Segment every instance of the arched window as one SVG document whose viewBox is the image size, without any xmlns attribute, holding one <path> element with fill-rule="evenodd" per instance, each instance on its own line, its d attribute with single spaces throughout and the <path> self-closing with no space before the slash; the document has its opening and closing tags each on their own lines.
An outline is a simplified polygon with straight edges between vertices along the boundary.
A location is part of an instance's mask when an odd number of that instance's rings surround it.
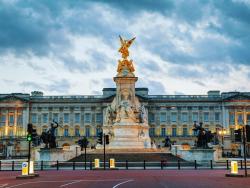
<svg viewBox="0 0 250 188">
<path fill-rule="evenodd" d="M 173 137 L 177 136 L 177 129 L 174 125 L 172 128 L 172 135 Z"/>
<path fill-rule="evenodd" d="M 69 136 L 69 131 L 68 127 L 65 127 L 64 130 L 64 134 L 65 138 L 67 136 Z"/>
<path fill-rule="evenodd" d="M 166 129 L 167 128 L 163 127 L 161 129 L 161 136 L 164 137 L 166 136 Z"/>
<path fill-rule="evenodd" d="M 183 125 L 183 128 L 182 133 L 183 137 L 187 137 L 188 135 L 188 129 L 186 125 Z"/>
<path fill-rule="evenodd" d="M 85 127 L 85 135 L 86 137 L 90 137 L 90 127 Z"/>
<path fill-rule="evenodd" d="M 75 127 L 75 136 L 80 136 L 80 131 L 79 127 Z"/>
<path fill-rule="evenodd" d="M 149 135 L 150 137 L 154 137 L 155 135 L 155 127 L 150 127 L 149 130 Z"/>
</svg>

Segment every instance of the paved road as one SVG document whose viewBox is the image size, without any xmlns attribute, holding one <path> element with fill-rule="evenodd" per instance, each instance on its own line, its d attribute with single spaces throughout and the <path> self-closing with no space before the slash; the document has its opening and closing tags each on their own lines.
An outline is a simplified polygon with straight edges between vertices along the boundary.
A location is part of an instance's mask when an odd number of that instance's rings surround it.
<svg viewBox="0 0 250 188">
<path fill-rule="evenodd" d="M 155 188 L 159 187 L 166 188 L 231 188 L 239 187 L 242 188 L 250 188 L 250 178 L 226 178 L 224 174 L 228 171 L 220 170 L 180 170 L 182 171 L 174 170 L 128 170 L 130 171 L 122 170 L 118 170 L 116 171 L 44 171 L 38 172 L 41 176 L 35 179 L 17 180 L 14 178 L 21 173 L 19 172 L 0 172 L 0 188 L 49 188 L 95 188 L 126 188 L 124 187 L 133 188 L 146 188 L 150 187 Z"/>
</svg>

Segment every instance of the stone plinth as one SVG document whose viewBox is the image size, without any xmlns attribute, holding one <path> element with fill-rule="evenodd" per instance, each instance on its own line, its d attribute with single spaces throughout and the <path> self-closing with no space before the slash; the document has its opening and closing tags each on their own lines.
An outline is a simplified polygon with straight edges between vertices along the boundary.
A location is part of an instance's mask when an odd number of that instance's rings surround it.
<svg viewBox="0 0 250 188">
<path fill-rule="evenodd" d="M 71 148 L 67 150 L 65 150 L 62 148 L 58 148 L 48 149 L 42 148 L 36 151 L 35 158 L 35 160 L 40 161 L 69 161 L 67 160 L 74 158 L 72 157 L 76 157 L 76 149 L 80 148 L 77 146 L 71 146 Z M 81 152 L 77 153 L 80 154 L 80 153 Z"/>
<path fill-rule="evenodd" d="M 196 160 L 198 164 L 199 163 L 208 162 L 208 161 L 213 160 L 214 162 L 214 154 L 215 150 L 213 149 L 209 149 L 193 148 L 186 150 L 182 149 L 182 146 L 178 145 L 173 145 L 171 150 L 172 154 L 176 155 L 181 158 L 188 161 L 192 161 L 192 162 Z"/>
<path fill-rule="evenodd" d="M 120 125 L 115 125 L 113 126 L 113 130 L 114 136 L 109 145 L 107 145 L 107 149 L 138 149 L 151 148 L 151 144 L 150 139 L 148 135 L 148 126 L 146 126 L 134 123 L 135 124 L 130 124 L 126 123 L 126 125 L 118 124 Z"/>
</svg>

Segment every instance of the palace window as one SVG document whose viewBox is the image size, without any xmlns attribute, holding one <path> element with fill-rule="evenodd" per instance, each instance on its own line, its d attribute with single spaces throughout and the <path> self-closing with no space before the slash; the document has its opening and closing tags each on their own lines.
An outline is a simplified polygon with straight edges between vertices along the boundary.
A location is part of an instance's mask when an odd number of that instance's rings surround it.
<svg viewBox="0 0 250 188">
<path fill-rule="evenodd" d="M 58 113 L 54 113 L 53 116 L 53 121 L 59 122 L 59 114 Z"/>
<path fill-rule="evenodd" d="M 87 127 L 85 129 L 85 135 L 86 137 L 90 137 L 90 129 L 91 128 Z"/>
<path fill-rule="evenodd" d="M 86 113 L 85 115 L 84 122 L 86 123 L 90 123 L 91 121 L 91 114 L 90 113 Z"/>
<path fill-rule="evenodd" d="M 68 113 L 64 113 L 64 123 L 69 123 L 69 114 Z"/>
<path fill-rule="evenodd" d="M 6 121 L 6 115 L 1 115 L 0 118 L 0 126 L 4 126 Z"/>
<path fill-rule="evenodd" d="M 47 114 L 43 114 L 42 117 L 43 123 L 48 123 L 48 114 L 46 113 Z"/>
<path fill-rule="evenodd" d="M 149 113 L 149 117 L 148 115 L 149 121 L 150 123 L 155 122 L 155 115 L 153 113 Z"/>
<path fill-rule="evenodd" d="M 209 120 L 209 112 L 204 112 L 204 122 L 208 122 Z"/>
<path fill-rule="evenodd" d="M 155 136 L 155 129 L 156 128 L 153 127 L 149 128 L 149 136 L 151 136 L 151 137 Z"/>
<path fill-rule="evenodd" d="M 22 120 L 23 122 L 22 115 L 23 114 L 18 114 L 17 119 L 17 125 L 22 125 Z"/>
<path fill-rule="evenodd" d="M 250 114 L 247 114 L 247 124 L 250 125 Z"/>
<path fill-rule="evenodd" d="M 219 112 L 215 112 L 215 121 L 218 122 L 220 121 L 220 113 Z"/>
<path fill-rule="evenodd" d="M 79 128 L 75 128 L 75 136 L 80 136 L 80 132 Z"/>
<path fill-rule="evenodd" d="M 238 117 L 238 124 L 243 124 L 243 114 L 239 114 L 237 115 Z"/>
<path fill-rule="evenodd" d="M 183 130 L 183 135 L 184 137 L 188 136 L 188 131 L 187 127 L 184 127 Z"/>
<path fill-rule="evenodd" d="M 229 115 L 229 119 L 230 125 L 234 125 L 235 123 L 235 117 L 234 113 L 230 113 Z"/>
<path fill-rule="evenodd" d="M 65 128 L 64 130 L 64 134 L 65 138 L 67 136 L 69 136 L 69 132 L 68 128 Z"/>
<path fill-rule="evenodd" d="M 176 128 L 172 128 L 172 136 L 175 136 L 173 137 L 177 136 L 177 129 Z"/>
<path fill-rule="evenodd" d="M 96 116 L 96 121 L 97 123 L 101 123 L 102 121 L 102 114 L 101 113 L 97 113 Z"/>
<path fill-rule="evenodd" d="M 37 114 L 32 114 L 31 117 L 31 122 L 33 123 L 37 123 Z"/>
<path fill-rule="evenodd" d="M 166 128 L 164 127 L 162 128 L 161 129 L 161 136 L 164 137 L 166 136 Z"/>
<path fill-rule="evenodd" d="M 187 122 L 188 121 L 188 117 L 187 113 L 182 113 L 181 118 L 182 122 Z"/>
<path fill-rule="evenodd" d="M 194 106 L 193 105 L 192 110 L 197 111 L 198 110 L 198 106 Z"/>
<path fill-rule="evenodd" d="M 192 119 L 193 123 L 194 121 L 198 122 L 198 113 L 193 113 L 192 116 L 193 114 Z"/>
<path fill-rule="evenodd" d="M 171 113 L 171 120 L 172 122 L 176 122 L 177 120 L 177 113 Z"/>
<path fill-rule="evenodd" d="M 166 113 L 160 113 L 160 122 L 166 122 Z"/>
<path fill-rule="evenodd" d="M 76 113 L 75 116 L 75 123 L 80 123 L 80 113 Z"/>
</svg>

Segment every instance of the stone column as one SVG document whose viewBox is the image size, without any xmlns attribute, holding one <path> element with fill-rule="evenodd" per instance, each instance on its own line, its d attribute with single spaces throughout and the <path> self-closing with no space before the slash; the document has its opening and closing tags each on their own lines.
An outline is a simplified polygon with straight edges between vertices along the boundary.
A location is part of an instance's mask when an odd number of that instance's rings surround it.
<svg viewBox="0 0 250 188">
<path fill-rule="evenodd" d="M 247 120 L 246 107 L 244 107 L 243 112 L 243 121 L 244 125 L 247 125 Z"/>
<path fill-rule="evenodd" d="M 5 128 L 5 136 L 8 136 L 8 131 L 9 117 L 9 109 L 5 110 L 7 111 L 6 114 Z"/>
<path fill-rule="evenodd" d="M 17 136 L 17 116 L 18 118 L 17 114 L 18 116 L 17 112 L 17 108 L 15 108 L 14 113 L 14 127 L 12 128 L 14 128 L 13 132 L 13 136 Z"/>
<path fill-rule="evenodd" d="M 120 104 L 121 100 L 121 98 L 122 90 L 127 89 L 129 92 L 130 90 L 131 98 L 131 103 L 134 104 L 135 104 L 135 82 L 139 79 L 136 77 L 114 77 L 114 81 L 116 82 L 116 104 Z"/>
</svg>

